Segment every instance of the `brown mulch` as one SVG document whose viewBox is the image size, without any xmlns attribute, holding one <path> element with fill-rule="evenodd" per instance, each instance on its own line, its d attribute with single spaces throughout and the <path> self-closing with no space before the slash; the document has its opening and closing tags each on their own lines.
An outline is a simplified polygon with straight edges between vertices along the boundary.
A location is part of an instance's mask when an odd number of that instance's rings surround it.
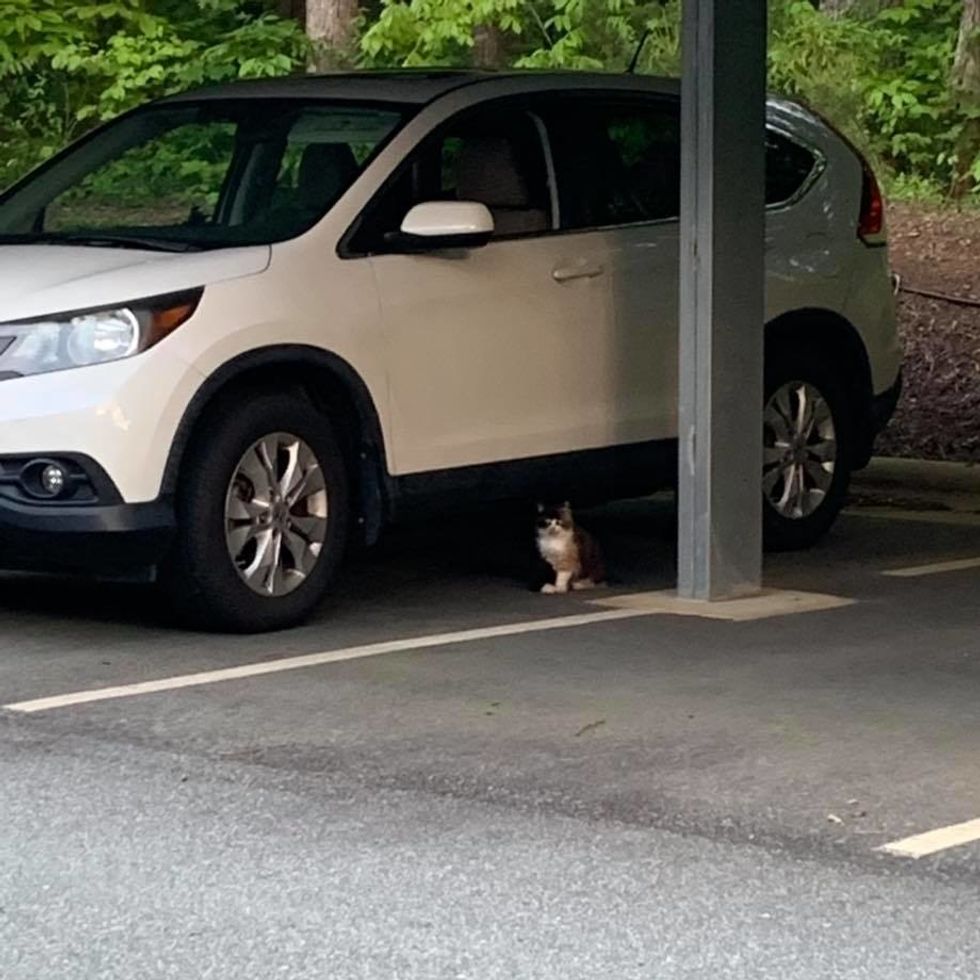
<svg viewBox="0 0 980 980">
<path fill-rule="evenodd" d="M 980 462 L 980 306 L 970 306 L 923 296 L 904 290 L 899 294 L 899 322 L 905 348 L 905 389 L 893 421 L 877 442 L 876 452 L 885 455 Z M 891 262 L 907 290 L 922 290 L 980 302 L 980 210 L 939 210 L 911 204 L 894 204 L 888 209 Z"/>
</svg>

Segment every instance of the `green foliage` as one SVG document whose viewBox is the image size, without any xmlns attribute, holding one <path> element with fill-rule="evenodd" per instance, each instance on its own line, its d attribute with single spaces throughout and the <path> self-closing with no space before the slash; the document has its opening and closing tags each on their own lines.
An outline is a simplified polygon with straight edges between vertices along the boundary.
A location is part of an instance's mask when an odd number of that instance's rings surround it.
<svg viewBox="0 0 980 980">
<path fill-rule="evenodd" d="M 92 0 L 70 5 L 61 0 L 0 0 L 0 185 L 5 184 L 91 126 L 149 98 L 204 83 L 302 70 L 311 49 L 298 24 L 275 15 L 275 0 Z M 980 108 L 954 99 L 949 80 L 963 0 L 901 0 L 896 4 L 869 0 L 844 17 L 829 18 L 809 0 L 770 0 L 769 88 L 813 105 L 870 154 L 900 193 L 934 194 L 948 191 L 955 172 L 972 172 L 980 186 L 980 159 L 957 161 L 971 141 L 963 137 Z M 478 51 L 477 35 L 491 33 L 502 66 L 622 71 L 630 61 L 644 32 L 648 34 L 638 65 L 640 72 L 676 75 L 680 68 L 680 0 L 373 0 L 362 17 L 359 34 L 360 63 L 365 67 L 442 65 L 467 66 L 486 56 Z"/>
<path fill-rule="evenodd" d="M 627 65 L 646 26 L 654 32 L 645 49 L 646 65 L 676 66 L 679 43 L 677 23 L 679 0 L 642 5 L 632 0 L 406 0 L 383 0 L 380 15 L 364 32 L 360 46 L 365 67 L 436 65 L 461 66 L 472 65 L 477 27 L 490 27 L 502 36 L 508 62 L 518 67 L 602 70 L 621 70 Z"/>
<path fill-rule="evenodd" d="M 821 13 L 805 0 L 792 0 L 771 5 L 768 69 L 770 89 L 818 108 L 833 118 L 840 128 L 859 143 L 867 143 L 860 120 L 863 106 L 862 77 L 875 42 L 868 25 L 858 20 L 845 18 L 833 19 Z"/>
<path fill-rule="evenodd" d="M 642 10 L 630 0 L 555 0 L 548 17 L 543 18 L 543 28 L 535 49 L 518 60 L 518 66 L 538 68 L 564 68 L 590 70 L 621 69 L 627 64 L 642 30 Z"/>
<path fill-rule="evenodd" d="M 950 92 L 950 73 L 962 0 L 903 0 L 897 5 L 859 4 L 850 16 L 832 18 L 821 12 L 808 0 L 770 0 L 769 88 L 816 107 L 865 150 L 902 187 L 935 192 L 950 185 L 958 139 L 970 110 L 955 106 Z M 414 0 L 382 0 L 380 15 L 363 32 L 361 46 L 363 64 L 372 67 L 431 65 L 467 66 L 473 63 L 476 27 L 491 27 L 501 34 L 503 61 L 516 67 L 621 70 L 627 65 L 645 31 L 649 32 L 637 69 L 644 72 L 677 75 L 680 58 L 680 0 Z"/>
<path fill-rule="evenodd" d="M 900 6 L 885 8 L 866 23 L 866 29 L 874 40 L 875 59 L 861 78 L 864 106 L 863 123 L 876 150 L 898 175 L 925 177 L 936 183 L 948 186 L 951 179 L 956 145 L 964 118 L 955 108 L 950 87 L 950 74 L 962 4 L 959 0 L 908 0 Z"/>
<path fill-rule="evenodd" d="M 264 2 L 251 0 L 110 0 L 68 5 L 61 0 L 0 0 L 0 143 L 5 148 L 0 160 L 0 187 L 9 182 L 94 125 L 148 99 L 209 82 L 282 74 L 302 68 L 309 52 L 306 39 L 296 22 L 275 17 Z"/>
<path fill-rule="evenodd" d="M 892 173 L 886 183 L 885 190 L 890 201 L 912 201 L 937 206 L 942 204 L 946 198 L 945 191 L 935 181 L 912 174 Z"/>
<path fill-rule="evenodd" d="M 476 27 L 485 25 L 518 36 L 523 31 L 522 0 L 411 0 L 407 3 L 384 1 L 378 20 L 366 29 L 361 40 L 362 61 L 366 67 L 441 65 L 459 65 L 469 63 Z"/>
</svg>

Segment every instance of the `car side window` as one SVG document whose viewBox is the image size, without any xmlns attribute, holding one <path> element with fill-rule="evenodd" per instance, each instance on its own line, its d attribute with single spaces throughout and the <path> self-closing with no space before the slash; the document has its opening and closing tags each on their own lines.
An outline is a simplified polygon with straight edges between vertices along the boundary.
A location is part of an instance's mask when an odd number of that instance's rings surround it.
<svg viewBox="0 0 980 980">
<path fill-rule="evenodd" d="M 574 107 L 567 105 L 553 112 L 548 125 L 558 179 L 562 229 L 574 230 L 641 223 L 678 218 L 680 210 L 680 126 L 679 103 L 667 99 L 648 103 L 596 104 Z M 765 202 L 770 206 L 782 204 L 793 198 L 809 179 L 817 162 L 812 152 L 794 141 L 768 128 L 766 136 L 766 173 Z"/>
<path fill-rule="evenodd" d="M 567 105 L 555 111 L 548 122 L 558 179 L 562 228 L 572 230 L 639 223 L 675 218 L 679 215 L 680 150 L 679 110 L 676 104 L 665 100 L 654 102 L 595 103 L 575 107 Z"/>
<path fill-rule="evenodd" d="M 463 114 L 426 140 L 407 160 L 366 211 L 359 229 L 353 234 L 348 250 L 355 255 L 386 251 L 385 238 L 396 231 L 412 205 L 435 200 L 480 202 L 490 210 L 495 222 L 495 239 L 540 234 L 552 230 L 549 184 L 542 142 L 533 117 L 520 109 L 490 109 Z"/>
<path fill-rule="evenodd" d="M 797 143 L 771 130 L 767 130 L 766 147 L 766 205 L 777 205 L 787 202 L 797 194 L 809 178 L 816 164 L 816 160 L 811 152 Z"/>
</svg>

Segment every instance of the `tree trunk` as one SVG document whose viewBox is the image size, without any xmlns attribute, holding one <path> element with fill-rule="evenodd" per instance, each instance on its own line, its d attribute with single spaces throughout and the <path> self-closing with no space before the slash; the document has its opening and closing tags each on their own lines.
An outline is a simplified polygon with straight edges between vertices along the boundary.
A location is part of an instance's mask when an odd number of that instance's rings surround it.
<svg viewBox="0 0 980 980">
<path fill-rule="evenodd" d="M 818 6 L 821 11 L 833 17 L 841 16 L 852 12 L 860 0 L 818 0 Z"/>
<path fill-rule="evenodd" d="M 899 0 L 816 0 L 815 5 L 823 12 L 832 17 L 839 17 L 852 14 L 871 15 L 886 7 L 898 5 Z"/>
<path fill-rule="evenodd" d="M 500 30 L 492 25 L 478 25 L 474 31 L 473 62 L 476 67 L 485 68 L 495 68 L 500 67 L 502 60 L 502 39 Z"/>
<path fill-rule="evenodd" d="M 314 46 L 313 62 L 311 67 L 319 71 L 326 71 L 350 64 L 353 59 L 353 45 L 355 28 L 359 11 L 358 0 L 306 0 L 305 6 L 306 20 L 306 32 Z"/>
<path fill-rule="evenodd" d="M 298 21 L 300 25 L 305 25 L 305 0 L 278 0 L 277 5 L 277 11 L 280 16 L 286 19 L 293 19 Z"/>
<path fill-rule="evenodd" d="M 970 101 L 974 105 L 980 104 L 980 0 L 963 0 L 963 8 L 952 74 L 953 87 L 957 97 Z"/>
<path fill-rule="evenodd" d="M 952 195 L 956 198 L 960 198 L 972 189 L 975 182 L 968 172 L 980 154 L 980 0 L 964 0 L 957 46 L 951 76 L 952 88 L 957 107 L 965 116 L 963 130 L 958 141 Z"/>
</svg>

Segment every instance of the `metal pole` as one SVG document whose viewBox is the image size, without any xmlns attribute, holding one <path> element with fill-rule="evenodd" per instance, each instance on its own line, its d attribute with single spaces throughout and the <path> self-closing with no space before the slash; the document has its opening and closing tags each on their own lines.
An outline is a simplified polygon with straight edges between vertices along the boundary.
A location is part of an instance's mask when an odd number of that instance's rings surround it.
<svg viewBox="0 0 980 980">
<path fill-rule="evenodd" d="M 684 0 L 683 42 L 679 425 L 679 531 L 678 592 L 681 597 L 710 600 L 750 594 L 761 588 L 762 438 L 764 283 L 764 221 L 766 0 Z"/>
</svg>

